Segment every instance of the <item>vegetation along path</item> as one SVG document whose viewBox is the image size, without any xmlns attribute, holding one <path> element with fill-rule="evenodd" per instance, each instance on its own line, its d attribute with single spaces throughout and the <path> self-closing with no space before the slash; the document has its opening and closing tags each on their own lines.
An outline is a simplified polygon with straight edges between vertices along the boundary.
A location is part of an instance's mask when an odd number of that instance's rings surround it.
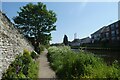
<svg viewBox="0 0 120 80">
<path fill-rule="evenodd" d="M 41 53 L 39 60 L 40 60 L 39 67 L 39 73 L 38 77 L 41 78 L 55 78 L 56 76 L 54 71 L 50 68 L 49 63 L 47 59 L 47 54 L 48 52 L 46 48 L 43 52 L 44 53 Z"/>
</svg>

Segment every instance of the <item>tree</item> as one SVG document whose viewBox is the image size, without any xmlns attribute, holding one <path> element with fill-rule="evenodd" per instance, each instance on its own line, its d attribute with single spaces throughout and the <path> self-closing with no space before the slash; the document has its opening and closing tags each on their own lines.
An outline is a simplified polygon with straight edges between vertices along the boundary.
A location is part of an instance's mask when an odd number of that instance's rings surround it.
<svg viewBox="0 0 120 80">
<path fill-rule="evenodd" d="M 64 45 L 68 45 L 68 39 L 67 35 L 64 35 L 63 41 Z"/>
<path fill-rule="evenodd" d="M 31 37 L 33 38 L 35 43 L 38 44 L 39 44 L 39 43 L 44 45 L 49 44 L 49 42 L 51 39 L 51 33 L 49 32 L 56 30 L 56 25 L 54 24 L 56 21 L 57 20 L 56 15 L 52 10 L 47 10 L 46 4 L 45 6 L 43 3 L 39 2 L 36 4 L 34 4 L 30 3 L 25 6 L 21 7 L 20 8 L 20 12 L 16 12 L 18 13 L 18 16 L 14 17 L 13 19 L 18 29 L 29 39 Z"/>
</svg>

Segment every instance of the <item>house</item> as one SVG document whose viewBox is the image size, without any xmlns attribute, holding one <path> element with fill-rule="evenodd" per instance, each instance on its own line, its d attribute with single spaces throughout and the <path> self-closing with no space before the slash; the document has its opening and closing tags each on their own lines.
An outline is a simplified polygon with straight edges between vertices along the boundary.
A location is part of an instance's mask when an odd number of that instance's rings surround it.
<svg viewBox="0 0 120 80">
<path fill-rule="evenodd" d="M 112 45 L 112 44 L 116 43 L 116 44 L 120 42 L 120 27 L 119 23 L 120 25 L 120 20 L 118 21 L 117 21 L 107 26 L 105 26 L 96 31 L 95 33 L 91 34 L 92 43 L 106 42 L 107 43 Z"/>
<path fill-rule="evenodd" d="M 86 38 L 79 39 L 75 39 L 71 42 L 69 42 L 69 45 L 72 46 L 79 46 L 83 44 L 91 43 L 91 38 L 90 37 L 86 37 Z"/>
<path fill-rule="evenodd" d="M 69 42 L 69 45 L 72 46 L 80 46 L 80 39 L 75 39 L 71 42 Z"/>
<path fill-rule="evenodd" d="M 105 26 L 101 28 L 92 34 L 91 33 L 91 37 L 92 43 L 99 42 L 101 39 L 101 33 L 105 30 L 106 26 Z"/>
<path fill-rule="evenodd" d="M 120 24 L 119 26 L 120 22 L 120 21 L 118 21 L 114 23 L 109 25 L 110 31 L 110 36 L 109 36 L 111 41 L 113 42 L 114 41 L 120 41 Z"/>
<path fill-rule="evenodd" d="M 86 44 L 91 43 L 91 38 L 89 37 L 85 37 L 87 38 L 80 39 L 80 44 L 83 45 L 81 44 Z"/>
</svg>

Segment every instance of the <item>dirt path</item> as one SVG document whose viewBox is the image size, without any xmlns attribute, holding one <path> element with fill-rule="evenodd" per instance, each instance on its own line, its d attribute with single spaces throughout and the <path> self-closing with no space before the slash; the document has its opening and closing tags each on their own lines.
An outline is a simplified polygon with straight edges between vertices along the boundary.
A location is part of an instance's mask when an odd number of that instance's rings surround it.
<svg viewBox="0 0 120 80">
<path fill-rule="evenodd" d="M 46 48 L 43 53 L 41 53 L 39 60 L 40 60 L 39 63 L 40 61 L 39 66 L 39 73 L 38 77 L 41 78 L 55 78 L 55 72 L 50 68 L 49 63 L 47 59 L 47 54 L 48 52 Z"/>
</svg>

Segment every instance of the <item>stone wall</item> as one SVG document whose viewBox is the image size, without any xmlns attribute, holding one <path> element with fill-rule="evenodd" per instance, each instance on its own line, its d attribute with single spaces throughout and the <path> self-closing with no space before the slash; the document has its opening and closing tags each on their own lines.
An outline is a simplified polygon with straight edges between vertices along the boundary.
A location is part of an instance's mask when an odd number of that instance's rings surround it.
<svg viewBox="0 0 120 80">
<path fill-rule="evenodd" d="M 24 38 L 22 34 L 20 34 L 18 30 L 14 27 L 14 24 L 12 24 L 6 15 L 1 12 L 0 13 L 0 78 L 1 80 L 2 73 L 8 68 L 10 63 L 15 60 L 16 55 L 22 53 L 24 49 L 28 49 L 28 50 L 32 51 L 33 49 L 32 45 L 27 41 L 28 40 Z"/>
</svg>

